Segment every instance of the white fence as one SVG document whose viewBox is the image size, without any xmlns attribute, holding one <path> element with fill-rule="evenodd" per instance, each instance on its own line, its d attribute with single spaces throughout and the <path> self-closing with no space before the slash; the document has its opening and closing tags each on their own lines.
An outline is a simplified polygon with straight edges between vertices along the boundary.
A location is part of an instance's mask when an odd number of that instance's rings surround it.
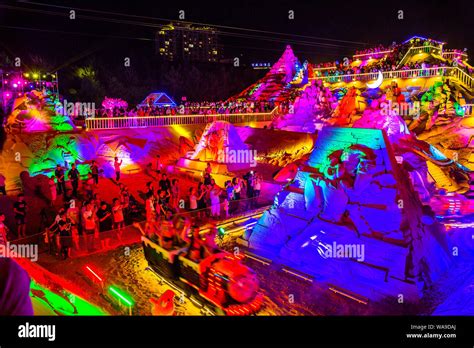
<svg viewBox="0 0 474 348">
<path fill-rule="evenodd" d="M 399 70 L 382 72 L 383 78 L 386 79 L 394 79 L 399 78 L 404 79 L 424 77 L 449 76 L 455 78 L 467 88 L 471 89 L 474 88 L 474 79 L 463 71 L 457 67 L 431 67 L 433 68 Z M 369 73 L 351 74 L 344 75 L 316 76 L 310 79 L 321 79 L 327 82 L 332 83 L 357 81 L 375 81 L 378 77 L 378 72 L 373 72 Z"/>
<path fill-rule="evenodd" d="M 272 121 L 277 110 L 276 106 L 271 112 L 265 113 L 245 113 L 225 114 L 199 115 L 184 115 L 162 116 L 129 117 L 89 118 L 85 120 L 86 129 L 117 129 L 136 128 L 159 127 L 177 125 L 190 125 L 211 123 L 215 121 L 226 121 L 233 124 L 256 122 L 263 122 Z"/>
</svg>

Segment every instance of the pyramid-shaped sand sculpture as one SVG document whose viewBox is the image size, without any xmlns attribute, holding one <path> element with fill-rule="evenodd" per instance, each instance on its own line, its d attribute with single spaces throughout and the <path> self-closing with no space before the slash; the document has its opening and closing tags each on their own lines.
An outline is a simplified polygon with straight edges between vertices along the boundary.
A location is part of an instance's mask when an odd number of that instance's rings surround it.
<svg viewBox="0 0 474 348">
<path fill-rule="evenodd" d="M 274 205 L 264 213 L 254 228 L 244 236 L 247 245 L 255 253 L 281 263 L 331 286 L 369 300 L 391 299 L 396 302 L 401 296 L 415 300 L 422 295 L 421 289 L 432 284 L 449 267 L 450 259 L 443 228 L 434 219 L 430 207 L 423 207 L 410 181 L 409 176 L 397 162 L 384 130 L 372 129 L 325 127 L 319 134 L 315 147 L 309 159 L 304 165 L 300 165 L 295 177 L 275 198 Z"/>
<path fill-rule="evenodd" d="M 277 74 L 284 74 L 284 81 L 288 83 L 293 80 L 293 78 L 296 72 L 296 66 L 298 62 L 298 58 L 295 55 L 290 45 L 287 45 L 282 55 L 278 61 L 273 65 L 268 74 L 270 75 Z"/>
<path fill-rule="evenodd" d="M 179 160 L 176 167 L 202 171 L 206 168 L 207 164 L 211 162 L 212 172 L 218 174 L 224 174 L 233 171 L 248 168 L 255 165 L 256 157 L 255 151 L 251 149 L 241 139 L 233 125 L 225 121 L 217 121 L 207 124 L 199 142 L 195 147 L 195 150 Z"/>
<path fill-rule="evenodd" d="M 230 99 L 235 99 L 240 100 L 244 99 L 249 101 L 262 100 L 266 101 L 270 100 L 274 100 L 283 92 L 285 88 L 294 78 L 297 71 L 296 68 L 299 62 L 292 49 L 289 44 L 280 58 L 272 67 L 268 73 L 254 84 L 247 88 L 239 94 Z"/>
</svg>

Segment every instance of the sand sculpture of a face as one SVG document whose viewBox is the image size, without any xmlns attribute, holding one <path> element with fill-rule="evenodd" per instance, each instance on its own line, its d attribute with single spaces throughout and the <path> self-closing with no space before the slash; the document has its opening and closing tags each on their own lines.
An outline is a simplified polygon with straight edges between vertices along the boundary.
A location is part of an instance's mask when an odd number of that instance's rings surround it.
<svg viewBox="0 0 474 348">
<path fill-rule="evenodd" d="M 375 165 L 375 153 L 369 148 L 361 146 L 351 146 L 345 149 L 336 150 L 329 154 L 320 169 L 323 176 L 322 179 L 330 182 L 335 185 L 342 181 L 347 181 L 352 178 L 349 182 L 352 182 L 355 176 L 369 173 L 371 168 Z"/>
<path fill-rule="evenodd" d="M 215 131 L 213 131 L 208 137 L 206 146 L 211 154 L 214 161 L 216 159 L 219 152 L 219 134 Z"/>
</svg>

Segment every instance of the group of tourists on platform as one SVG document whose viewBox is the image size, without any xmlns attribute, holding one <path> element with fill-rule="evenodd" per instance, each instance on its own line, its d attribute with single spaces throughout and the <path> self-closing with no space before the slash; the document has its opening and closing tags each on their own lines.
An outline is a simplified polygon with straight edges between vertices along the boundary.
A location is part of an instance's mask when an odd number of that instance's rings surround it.
<svg viewBox="0 0 474 348">
<path fill-rule="evenodd" d="M 157 116 L 190 115 L 202 115 L 225 114 L 248 113 L 267 113 L 272 111 L 275 106 L 273 102 L 248 101 L 230 101 L 228 102 L 187 102 L 174 106 L 156 106 L 152 105 L 146 106 L 139 106 L 130 109 L 120 108 L 99 109 L 95 111 L 95 117 L 109 118 L 112 117 L 134 117 Z"/>
</svg>

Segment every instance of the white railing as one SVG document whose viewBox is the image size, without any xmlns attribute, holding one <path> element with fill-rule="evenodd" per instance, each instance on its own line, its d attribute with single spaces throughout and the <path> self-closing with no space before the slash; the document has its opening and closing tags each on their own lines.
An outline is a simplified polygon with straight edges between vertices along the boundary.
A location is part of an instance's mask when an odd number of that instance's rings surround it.
<svg viewBox="0 0 474 348">
<path fill-rule="evenodd" d="M 428 45 L 424 46 L 410 47 L 405 54 L 398 64 L 397 68 L 405 64 L 406 60 L 411 54 L 428 53 L 435 52 L 439 54 L 442 54 L 442 48 L 440 47 Z"/>
<path fill-rule="evenodd" d="M 442 53 L 442 57 L 449 60 L 453 60 L 455 58 L 462 57 L 463 60 L 467 58 L 467 54 L 463 52 L 451 51 L 443 51 Z"/>
<path fill-rule="evenodd" d="M 463 52 L 453 51 L 446 51 L 444 50 L 440 47 L 428 45 L 429 46 L 410 47 L 404 56 L 400 61 L 398 65 L 398 67 L 399 67 L 405 63 L 405 58 L 406 58 L 411 55 L 409 54 L 425 53 L 429 53 L 433 52 L 437 53 L 447 60 L 452 60 L 457 57 L 462 56 L 464 60 L 465 59 L 467 58 L 467 54 Z"/>
<path fill-rule="evenodd" d="M 263 122 L 272 121 L 277 110 L 276 106 L 271 112 L 265 113 L 245 113 L 225 114 L 199 115 L 184 115 L 162 116 L 128 117 L 87 118 L 85 122 L 87 129 L 117 129 L 136 128 L 159 127 L 178 125 L 186 125 L 205 124 L 220 120 L 221 121 L 226 121 L 233 124 L 237 124 L 255 122 Z"/>
<path fill-rule="evenodd" d="M 438 46 L 427 45 L 425 46 L 420 46 L 410 47 L 409 50 L 414 51 L 415 55 L 417 53 L 429 53 L 438 51 L 442 52 L 442 48 Z"/>
<path fill-rule="evenodd" d="M 451 71 L 451 75 L 453 76 L 466 87 L 470 89 L 474 89 L 474 78 L 466 73 L 458 67 L 453 67 Z"/>
<path fill-rule="evenodd" d="M 394 79 L 398 78 L 403 79 L 425 77 L 448 76 L 455 78 L 467 88 L 474 88 L 474 79 L 463 71 L 457 67 L 431 67 L 433 68 L 399 70 L 382 72 L 383 78 L 386 79 Z M 373 72 L 369 73 L 349 74 L 343 75 L 319 76 L 311 78 L 315 80 L 323 80 L 330 83 L 349 82 L 357 80 L 362 81 L 372 81 L 378 79 L 378 72 Z"/>
</svg>

